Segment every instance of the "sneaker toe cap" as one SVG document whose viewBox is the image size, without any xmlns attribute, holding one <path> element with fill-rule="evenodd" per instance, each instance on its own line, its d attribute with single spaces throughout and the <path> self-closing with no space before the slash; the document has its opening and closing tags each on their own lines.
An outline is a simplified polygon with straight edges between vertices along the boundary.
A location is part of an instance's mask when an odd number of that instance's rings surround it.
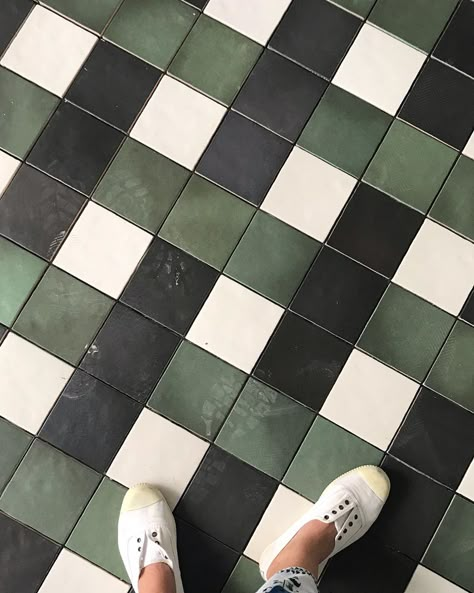
<svg viewBox="0 0 474 593">
<path fill-rule="evenodd" d="M 123 500 L 121 508 L 121 513 L 140 509 L 146 507 L 161 501 L 164 497 L 158 489 L 148 484 L 141 483 L 134 486 L 127 491 Z"/>
<path fill-rule="evenodd" d="M 380 468 L 376 466 L 369 465 L 358 468 L 358 473 L 360 476 L 383 503 L 387 500 L 390 490 L 390 481 L 386 473 Z"/>
</svg>

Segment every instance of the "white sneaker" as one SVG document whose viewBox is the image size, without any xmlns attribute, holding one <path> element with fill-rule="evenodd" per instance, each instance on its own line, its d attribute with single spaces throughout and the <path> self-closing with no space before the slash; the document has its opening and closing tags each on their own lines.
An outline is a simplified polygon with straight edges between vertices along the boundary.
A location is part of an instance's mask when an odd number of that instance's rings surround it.
<svg viewBox="0 0 474 593">
<path fill-rule="evenodd" d="M 173 571 L 175 579 L 177 593 L 183 593 L 183 589 L 178 561 L 175 519 L 165 499 L 159 490 L 147 484 L 138 484 L 127 491 L 122 503 L 118 525 L 118 543 L 121 556 L 135 593 L 139 593 L 138 582 L 141 571 L 144 567 L 154 563 L 162 562 L 168 565 Z"/>
<path fill-rule="evenodd" d="M 335 547 L 329 558 L 339 552 L 364 535 L 375 521 L 388 497 L 390 490 L 390 480 L 383 470 L 375 466 L 367 465 L 352 470 L 344 474 L 329 484 L 313 507 L 308 511 L 285 532 L 265 549 L 260 559 L 260 570 L 263 578 L 267 579 L 267 570 L 277 556 L 303 526 L 310 521 L 316 519 L 326 523 L 334 523 L 336 528 Z"/>
</svg>

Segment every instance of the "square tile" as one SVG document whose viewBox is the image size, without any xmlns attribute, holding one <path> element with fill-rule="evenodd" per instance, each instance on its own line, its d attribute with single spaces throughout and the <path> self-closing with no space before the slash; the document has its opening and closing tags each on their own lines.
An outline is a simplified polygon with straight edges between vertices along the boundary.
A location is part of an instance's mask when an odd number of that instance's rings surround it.
<svg viewBox="0 0 474 593">
<path fill-rule="evenodd" d="M 230 105 L 245 79 L 253 67 L 262 49 L 260 45 L 236 31 L 205 15 L 201 15 L 177 53 L 169 69 L 170 73 L 195 88 L 226 105 Z"/>
<path fill-rule="evenodd" d="M 93 194 L 93 199 L 120 215 L 151 232 L 155 233 L 162 224 L 189 177 L 190 172 L 172 161 L 128 137 L 121 147 Z"/>
<path fill-rule="evenodd" d="M 76 370 L 50 413 L 39 434 L 41 438 L 99 472 L 106 471 L 141 411 L 141 406 L 123 394 L 80 370 Z"/>
<path fill-rule="evenodd" d="M 0 414 L 17 425 L 35 434 L 39 429 L 61 391 L 71 375 L 74 369 L 70 366 L 16 335 L 10 331 L 0 346 L 0 391 L 2 395 L 0 402 Z"/>
<path fill-rule="evenodd" d="M 460 494 L 474 501 L 474 459 L 473 459 L 462 480 L 457 490 L 459 494 Z"/>
<path fill-rule="evenodd" d="M 209 444 L 148 409 L 144 409 L 137 420 L 106 474 L 111 478 L 129 487 L 141 482 L 158 485 L 165 496 L 169 505 L 173 508 L 186 488 L 205 454 Z M 179 456 L 175 455 L 177 450 L 181 451 Z"/>
<path fill-rule="evenodd" d="M 394 282 L 400 285 L 454 315 L 459 313 L 470 292 L 474 275 L 474 244 L 430 220 L 425 220 L 398 269 L 394 277 Z"/>
<path fill-rule="evenodd" d="M 474 415 L 460 406 L 424 387 L 418 395 L 390 449 L 390 454 L 398 458 L 427 475 L 455 490 L 464 475 L 471 461 L 474 448 Z"/>
<path fill-rule="evenodd" d="M 126 132 L 129 129 L 161 76 L 161 71 L 127 52 L 103 40 L 97 43 L 88 58 L 75 78 L 66 95 L 66 99 Z"/>
<path fill-rule="evenodd" d="M 446 178 L 458 154 L 451 148 L 411 126 L 399 120 L 395 120 L 377 151 L 364 176 L 365 181 L 411 206 L 426 213 Z"/>
<path fill-rule="evenodd" d="M 301 231 L 320 241 L 324 241 L 346 202 L 356 183 L 355 179 L 345 173 L 299 148 L 295 147 L 276 179 L 262 205 L 263 210 L 273 215 Z"/>
<path fill-rule="evenodd" d="M 105 37 L 135 55 L 162 69 L 166 68 L 187 35 L 199 13 L 189 5 L 179 0 L 161 0 L 157 3 L 151 3 L 147 0 L 125 0 L 122 4 L 104 33 Z M 155 42 L 159 39 L 160 43 Z"/>
<path fill-rule="evenodd" d="M 315 416 L 312 412 L 295 401 L 254 379 L 250 378 L 238 398 L 216 439 L 216 444 L 230 453 L 278 480 L 282 478 Z M 287 434 L 282 443 L 281 434 Z"/>
<path fill-rule="evenodd" d="M 17 426 L 0 417 L 0 445 L 2 452 L 2 456 L 0 464 L 0 492 L 8 482 L 25 453 L 33 438 L 30 434 L 21 429 Z"/>
<path fill-rule="evenodd" d="M 328 247 L 324 247 L 306 276 L 291 305 L 291 309 L 322 327 L 351 342 L 356 342 L 382 295 L 388 283 L 385 278 Z M 356 294 L 358 299 L 353 299 Z"/>
<path fill-rule="evenodd" d="M 35 145 L 28 158 L 28 162 L 43 171 L 89 196 L 108 165 L 123 138 L 122 133 L 69 103 L 62 103 L 56 111 Z"/>
<path fill-rule="evenodd" d="M 430 59 L 426 63 L 414 85 L 410 91 L 400 113 L 400 117 L 424 131 L 459 149 L 463 148 L 471 133 L 473 125 L 470 107 L 474 101 L 474 80 L 434 59 Z"/>
<path fill-rule="evenodd" d="M 101 2 L 78 0 L 42 0 L 45 4 L 75 21 L 91 29 L 100 33 L 120 3 L 120 0 L 101 0 Z"/>
<path fill-rule="evenodd" d="M 181 345 L 156 387 L 148 403 L 151 408 L 188 429 L 210 440 L 214 439 L 238 395 L 246 379 L 246 375 L 242 372 L 194 345 L 189 342 L 185 341 Z"/>
<path fill-rule="evenodd" d="M 206 6 L 205 13 L 263 45 L 265 45 L 292 0 L 258 0 L 252 3 L 243 3 L 238 0 L 210 0 Z"/>
<path fill-rule="evenodd" d="M 182 519 L 235 550 L 242 551 L 245 547 L 277 487 L 277 481 L 215 446 L 211 446 L 189 487 L 176 508 L 176 515 Z M 212 513 L 207 512 L 209 508 L 213 509 Z"/>
<path fill-rule="evenodd" d="M 221 276 L 215 286 L 191 328 L 187 336 L 190 341 L 246 372 L 250 372 L 266 344 L 269 338 L 283 313 L 283 309 L 226 277 Z"/>
<path fill-rule="evenodd" d="M 5 0 L 2 4 L 2 19 L 0 25 L 0 55 L 4 51 L 30 11 L 34 6 L 31 0 Z"/>
<path fill-rule="evenodd" d="M 121 300 L 138 311 L 176 331 L 184 334 L 189 328 L 210 292 L 217 278 L 218 274 L 215 270 L 179 249 L 164 241 L 157 238 L 152 243 L 125 290 Z"/>
<path fill-rule="evenodd" d="M 0 275 L 4 289 L 0 303 L 0 322 L 8 326 L 12 324 L 16 316 L 28 297 L 36 283 L 41 276 L 46 266 L 46 262 L 28 252 L 0 236 Z"/>
<path fill-rule="evenodd" d="M 285 14 L 270 41 L 270 46 L 300 64 L 330 79 L 333 75 L 361 25 L 361 21 L 356 17 L 325 0 L 294 0 Z"/>
<path fill-rule="evenodd" d="M 463 593 L 463 590 L 435 573 L 427 569 L 420 564 L 416 569 L 410 582 L 406 590 L 406 593 L 423 593 L 428 590 L 432 593 Z"/>
<path fill-rule="evenodd" d="M 298 140 L 298 144 L 313 154 L 322 158 L 354 176 L 360 176 L 363 172 L 378 146 L 392 120 L 388 114 L 335 85 L 330 85 L 316 108 Z"/>
<path fill-rule="evenodd" d="M 419 381 L 423 380 L 437 355 L 454 322 L 453 317 L 413 294 L 392 283 L 384 295 L 363 333 L 358 343 L 359 347 L 385 363 Z"/>
<path fill-rule="evenodd" d="M 29 80 L 57 95 L 62 96 L 73 79 L 76 73 L 92 48 L 97 39 L 94 35 L 40 6 L 35 6 L 31 12 L 1 60 L 0 64 L 19 74 Z"/>
<path fill-rule="evenodd" d="M 254 374 L 258 378 L 316 411 L 320 409 L 343 367 L 351 351 L 350 345 L 293 313 L 287 313 L 272 337 L 257 366 Z"/>
<path fill-rule="evenodd" d="M 19 161 L 8 154 L 6 152 L 0 151 L 0 195 L 4 192 L 21 163 Z"/>
<path fill-rule="evenodd" d="M 366 17 L 377 0 L 334 0 L 335 3 L 358 15 L 362 17 Z"/>
<path fill-rule="evenodd" d="M 344 473 L 358 466 L 371 464 L 378 465 L 383 457 L 382 451 L 319 415 L 316 419 L 305 438 L 290 466 L 284 478 L 285 484 L 311 500 L 316 501 L 329 483 Z"/>
<path fill-rule="evenodd" d="M 231 575 L 222 590 L 222 593 L 245 593 L 249 591 L 257 590 L 262 585 L 263 581 L 257 563 L 242 555 L 239 559 Z"/>
<path fill-rule="evenodd" d="M 379 448 L 385 450 L 389 445 L 411 404 L 419 386 L 417 383 L 361 352 L 353 350 L 344 368 L 321 409 L 321 414 L 327 418 Z"/>
<path fill-rule="evenodd" d="M 152 239 L 152 235 L 140 229 L 93 202 L 89 202 L 73 227 L 68 237 L 61 247 L 54 260 L 55 265 L 112 297 L 118 298 L 148 247 Z"/>
<path fill-rule="evenodd" d="M 189 169 L 193 169 L 214 133 L 225 113 L 224 107 L 185 85 L 168 76 L 164 76 L 155 90 L 131 131 L 132 137 Z"/>
<path fill-rule="evenodd" d="M 160 231 L 159 235 L 163 238 L 219 270 L 223 268 L 243 234 L 255 211 L 253 207 L 210 182 L 200 176 L 194 175 L 184 189 Z"/>
<path fill-rule="evenodd" d="M 199 163 L 197 170 L 204 176 L 241 197 L 256 205 L 260 205 L 291 150 L 291 146 L 287 141 L 235 112 L 231 111 L 226 116 Z"/>
<path fill-rule="evenodd" d="M 437 58 L 461 71 L 474 77 L 474 65 L 470 57 L 470 49 L 472 46 L 471 24 L 474 17 L 474 7 L 469 0 L 462 0 L 459 4 L 458 8 L 443 34 L 435 49 L 434 54 Z"/>
<path fill-rule="evenodd" d="M 81 364 L 81 368 L 137 400 L 142 403 L 146 402 L 179 343 L 179 337 L 169 330 L 120 303 L 117 303 L 89 348 Z"/>
<path fill-rule="evenodd" d="M 74 364 L 78 362 L 87 349 L 95 334 L 110 310 L 112 302 L 109 298 L 69 275 L 54 267 L 50 267 L 40 281 L 14 325 L 14 330 L 52 353 L 57 355 Z"/>
<path fill-rule="evenodd" d="M 335 84 L 388 113 L 394 116 L 418 73 L 426 57 L 424 54 L 370 25 L 364 24 L 344 59 L 333 80 Z"/>
<path fill-rule="evenodd" d="M 258 211 L 248 227 L 225 268 L 226 274 L 258 292 L 282 305 L 288 305 L 290 301 L 314 259 L 320 247 L 318 242 L 276 218 L 264 212 Z"/>
<path fill-rule="evenodd" d="M 35 440 L 0 498 L 0 509 L 55 541 L 64 543 L 99 482 L 100 476 L 96 472 L 40 440 Z"/>
<path fill-rule="evenodd" d="M 265 50 L 248 78 L 234 103 L 233 108 L 266 127 L 292 141 L 296 140 L 304 125 L 326 88 L 327 84 L 324 80 L 286 58 L 272 51 Z"/>
</svg>

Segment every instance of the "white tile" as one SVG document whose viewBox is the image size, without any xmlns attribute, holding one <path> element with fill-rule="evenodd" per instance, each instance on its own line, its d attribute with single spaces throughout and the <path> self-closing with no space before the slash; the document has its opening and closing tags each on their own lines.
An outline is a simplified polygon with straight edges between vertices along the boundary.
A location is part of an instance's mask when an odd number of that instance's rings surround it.
<svg viewBox="0 0 474 593">
<path fill-rule="evenodd" d="M 265 45 L 279 22 L 290 3 L 291 0 L 210 0 L 205 10 L 206 14 L 234 29 L 263 45 Z"/>
<path fill-rule="evenodd" d="M 3 57 L 0 64 L 10 69 L 59 96 L 63 95 L 97 40 L 95 36 L 78 26 L 47 9 L 37 5 L 32 11 Z"/>
<path fill-rule="evenodd" d="M 164 76 L 136 123 L 131 132 L 131 136 L 162 154 L 181 164 L 189 169 L 193 169 L 210 140 L 226 111 L 224 107 L 187 86 L 168 76 Z"/>
<path fill-rule="evenodd" d="M 267 508 L 245 550 L 245 555 L 258 562 L 262 553 L 266 547 L 283 533 L 296 521 L 312 507 L 313 503 L 282 485 L 280 485 Z"/>
<path fill-rule="evenodd" d="M 392 115 L 394 115 L 407 93 L 426 57 L 423 53 L 392 37 L 386 33 L 368 24 L 364 24 L 349 51 L 336 73 L 333 83 L 339 86 Z"/>
<path fill-rule="evenodd" d="M 321 415 L 383 450 L 386 449 L 404 417 L 417 391 L 419 385 L 414 381 L 357 350 L 353 350 L 335 384 L 320 411 Z"/>
<path fill-rule="evenodd" d="M 471 290 L 474 276 L 474 244 L 431 220 L 426 220 L 411 245 L 400 265 L 394 277 L 394 282 L 454 315 L 459 313 Z"/>
<path fill-rule="evenodd" d="M 470 137 L 467 143 L 462 152 L 465 155 L 473 159 L 474 159 L 474 132 L 472 132 Z"/>
<path fill-rule="evenodd" d="M 23 428 L 35 434 L 38 430 L 74 370 L 73 367 L 44 351 L 20 337 L 10 331 L 0 347 L 0 415 Z"/>
<path fill-rule="evenodd" d="M 357 180 L 344 172 L 299 148 L 295 147 L 284 165 L 261 206 L 262 210 L 266 211 L 303 232 L 321 241 L 325 240 L 330 230 L 346 202 L 355 185 Z"/>
<path fill-rule="evenodd" d="M 127 593 L 129 589 L 129 585 L 82 558 L 63 548 L 39 590 L 39 593 L 63 593 L 67 583 L 67 589 L 68 593 L 82 593 L 85 591 L 105 593 Z"/>
<path fill-rule="evenodd" d="M 221 276 L 215 286 L 188 333 L 187 338 L 191 341 L 233 365 L 249 373 L 256 362 L 283 313 L 283 309 L 266 299 L 224 276 Z"/>
<path fill-rule="evenodd" d="M 406 588 L 405 593 L 465 593 L 465 591 L 442 577 L 422 566 L 418 565 L 407 588 Z"/>
<path fill-rule="evenodd" d="M 470 465 L 465 474 L 457 490 L 461 494 L 466 497 L 474 501 L 474 459 Z"/>
<path fill-rule="evenodd" d="M 21 162 L 4 152 L 0 150 L 0 195 L 2 194 L 5 188 L 6 188 Z"/>
<path fill-rule="evenodd" d="M 176 425 L 148 409 L 144 409 L 130 432 L 108 471 L 106 475 L 128 487 L 144 482 L 158 486 L 165 496 L 169 505 L 174 508 L 200 463 L 208 448 L 208 444 L 188 431 Z"/>
<path fill-rule="evenodd" d="M 55 265 L 111 296 L 117 298 L 120 294 L 147 248 L 153 237 L 148 233 L 93 202 L 89 202 L 75 224 L 70 234 L 62 246 L 54 261 Z"/>
</svg>

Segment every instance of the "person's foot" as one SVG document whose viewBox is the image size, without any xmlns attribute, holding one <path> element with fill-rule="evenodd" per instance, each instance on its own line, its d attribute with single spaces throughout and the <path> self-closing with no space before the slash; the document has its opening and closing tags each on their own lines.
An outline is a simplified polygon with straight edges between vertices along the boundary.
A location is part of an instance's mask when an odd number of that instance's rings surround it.
<svg viewBox="0 0 474 593">
<path fill-rule="evenodd" d="M 298 566 L 304 568 L 317 575 L 317 566 L 322 562 L 348 546 L 364 535 L 375 521 L 388 497 L 390 489 L 390 481 L 383 470 L 375 466 L 368 465 L 359 467 L 341 476 L 329 484 L 313 507 L 278 538 L 265 549 L 260 559 L 260 571 L 265 580 L 283 568 Z"/>
<path fill-rule="evenodd" d="M 176 593 L 184 593 L 180 574 L 177 551 L 176 529 L 173 515 L 165 499 L 159 490 L 147 484 L 138 484 L 128 490 L 123 500 L 118 525 L 118 543 L 121 556 L 128 575 L 135 592 L 139 593 L 139 578 L 144 568 L 156 563 L 163 563 L 169 566 L 173 572 L 176 586 Z"/>
</svg>

